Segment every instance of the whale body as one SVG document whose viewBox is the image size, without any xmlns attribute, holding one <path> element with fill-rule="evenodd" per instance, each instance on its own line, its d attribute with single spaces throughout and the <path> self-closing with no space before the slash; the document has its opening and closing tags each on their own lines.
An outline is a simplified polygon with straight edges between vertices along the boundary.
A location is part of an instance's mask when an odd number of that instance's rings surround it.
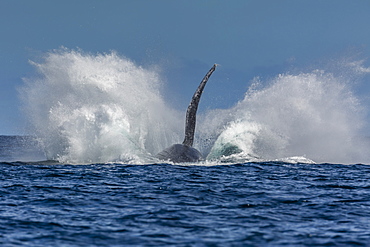
<svg viewBox="0 0 370 247">
<path fill-rule="evenodd" d="M 192 147 L 182 144 L 175 144 L 171 146 L 158 153 L 156 157 L 162 160 L 166 160 L 178 163 L 183 162 L 193 162 L 202 160 L 202 156 L 200 152 L 196 149 Z"/>
<path fill-rule="evenodd" d="M 212 74 L 215 70 L 217 65 L 215 63 L 212 68 L 208 72 L 203 79 L 195 92 L 188 107 L 186 114 L 185 137 L 182 144 L 175 144 L 165 149 L 156 155 L 157 158 L 161 160 L 175 162 L 175 163 L 186 162 L 195 162 L 199 161 L 203 159 L 201 153 L 196 149 L 192 147 L 193 143 L 195 130 L 196 120 L 196 114 L 198 107 L 199 102 L 204 88 L 208 80 Z"/>
</svg>

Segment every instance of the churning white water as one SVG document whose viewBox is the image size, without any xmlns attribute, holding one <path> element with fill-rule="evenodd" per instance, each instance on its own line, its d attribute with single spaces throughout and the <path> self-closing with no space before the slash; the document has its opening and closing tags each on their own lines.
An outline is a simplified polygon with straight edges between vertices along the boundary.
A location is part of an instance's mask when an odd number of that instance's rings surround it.
<svg viewBox="0 0 370 247">
<path fill-rule="evenodd" d="M 25 86 L 20 90 L 26 113 L 35 133 L 40 139 L 48 159 L 56 159 L 63 162 L 81 163 L 117 161 L 139 163 L 153 162 L 153 155 L 172 144 L 181 142 L 183 138 L 185 112 L 173 109 L 162 93 L 162 81 L 158 68 L 144 68 L 113 52 L 106 54 L 89 54 L 79 51 L 61 49 L 47 54 L 41 63 L 32 63 L 39 73 L 38 77 L 25 79 Z M 347 77 L 319 70 L 306 73 L 282 74 L 267 82 L 256 80 L 240 101 L 231 109 L 215 109 L 198 117 L 195 147 L 211 160 L 220 160 L 230 158 L 234 160 L 272 160 L 295 156 L 304 156 L 317 162 L 333 162 L 348 163 L 370 161 L 366 146 L 357 139 L 364 124 L 362 108 L 359 101 L 352 92 Z"/>
</svg>

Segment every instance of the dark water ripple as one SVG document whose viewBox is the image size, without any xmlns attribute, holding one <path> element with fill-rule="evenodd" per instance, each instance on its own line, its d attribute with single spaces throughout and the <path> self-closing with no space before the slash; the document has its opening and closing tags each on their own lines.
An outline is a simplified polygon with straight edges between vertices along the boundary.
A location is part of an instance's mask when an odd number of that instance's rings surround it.
<svg viewBox="0 0 370 247">
<path fill-rule="evenodd" d="M 83 165 L 48 165 L 40 163 L 14 163 L 0 163 L 0 246 L 7 246 L 182 246 L 370 246 L 370 167 L 365 165 L 310 164 L 264 163 L 253 163 L 207 167 L 201 166 L 177 166 L 164 164 L 146 165 L 99 164 Z"/>
</svg>

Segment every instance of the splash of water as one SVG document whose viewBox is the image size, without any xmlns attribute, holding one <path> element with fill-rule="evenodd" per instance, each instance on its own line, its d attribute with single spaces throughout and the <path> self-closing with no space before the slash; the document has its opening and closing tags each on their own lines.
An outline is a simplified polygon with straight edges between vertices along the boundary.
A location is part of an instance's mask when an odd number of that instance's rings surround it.
<svg viewBox="0 0 370 247">
<path fill-rule="evenodd" d="M 25 110 L 36 133 L 41 139 L 48 159 L 56 159 L 63 162 L 81 163 L 86 162 L 104 162 L 118 160 L 140 162 L 145 162 L 145 158 L 180 139 L 179 134 L 179 128 L 184 124 L 178 122 L 177 112 L 167 106 L 161 97 L 160 88 L 160 78 L 155 68 L 145 69 L 136 65 L 128 59 L 120 57 L 115 53 L 93 55 L 66 49 L 61 49 L 47 54 L 43 63 L 32 63 L 37 69 L 40 74 L 39 78 L 27 79 L 21 94 L 25 103 Z"/>
<path fill-rule="evenodd" d="M 310 158 L 317 162 L 346 163 L 364 162 L 370 160 L 367 150 L 368 146 L 358 140 L 364 123 L 363 112 L 359 101 L 353 94 L 345 77 L 320 70 L 316 70 L 308 73 L 288 74 L 280 75 L 270 81 L 266 87 L 261 87 L 261 83 L 257 78 L 246 94 L 244 99 L 231 109 L 220 112 L 216 110 L 207 116 L 202 124 L 203 135 L 216 137 L 208 156 L 209 159 L 220 159 L 225 158 L 225 153 L 235 160 L 273 160 L 297 156 Z M 220 119 L 221 125 L 215 124 L 215 119 Z M 214 126 L 210 132 L 209 124 Z"/>
<path fill-rule="evenodd" d="M 66 49 L 61 49 L 47 54 L 42 63 L 32 63 L 39 72 L 39 76 L 25 80 L 25 85 L 21 91 L 26 113 L 37 136 L 41 139 L 47 158 L 63 162 L 80 163 L 119 161 L 137 163 L 153 163 L 153 155 L 170 145 L 181 141 L 183 136 L 185 112 L 179 112 L 171 108 L 161 93 L 161 79 L 157 68 L 143 68 L 129 60 L 114 53 L 93 55 Z M 195 145 L 209 160 L 239 162 L 267 160 L 280 160 L 298 162 L 306 161 L 303 156 L 318 162 L 349 163 L 370 161 L 366 146 L 355 138 L 361 135 L 364 115 L 359 101 L 352 92 L 347 78 L 343 72 L 337 74 L 320 70 L 316 70 L 307 73 L 283 74 L 267 82 L 255 80 L 243 99 L 230 109 L 217 109 L 199 116 L 195 141 Z M 361 63 L 347 63 L 353 73 L 369 73 L 368 69 L 361 67 Z"/>
</svg>

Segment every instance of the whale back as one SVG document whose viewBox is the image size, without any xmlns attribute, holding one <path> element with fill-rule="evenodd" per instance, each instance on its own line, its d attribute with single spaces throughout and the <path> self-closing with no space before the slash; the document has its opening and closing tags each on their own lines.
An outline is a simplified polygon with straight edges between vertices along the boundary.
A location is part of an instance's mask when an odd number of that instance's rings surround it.
<svg viewBox="0 0 370 247">
<path fill-rule="evenodd" d="M 200 152 L 196 149 L 192 147 L 186 145 L 180 144 L 175 144 L 165 149 L 156 155 L 156 157 L 162 160 L 167 160 L 169 161 L 178 163 L 183 162 L 193 162 L 202 160 L 202 156 Z"/>
</svg>

